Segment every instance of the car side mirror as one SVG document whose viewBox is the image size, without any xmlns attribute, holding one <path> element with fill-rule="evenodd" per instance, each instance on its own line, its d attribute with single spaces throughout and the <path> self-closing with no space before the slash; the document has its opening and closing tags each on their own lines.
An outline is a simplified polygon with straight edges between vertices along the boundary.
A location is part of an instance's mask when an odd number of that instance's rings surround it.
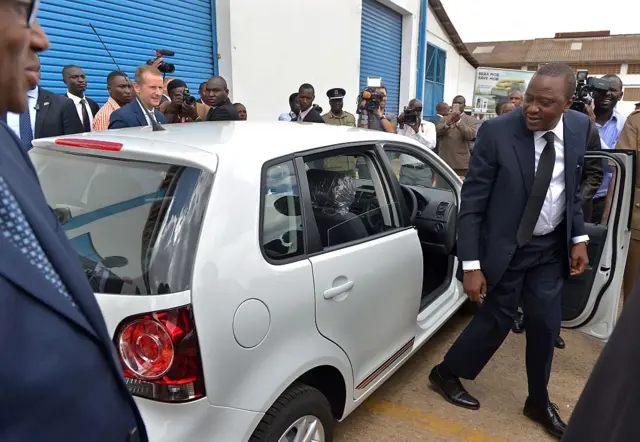
<svg viewBox="0 0 640 442">
<path fill-rule="evenodd" d="M 52 210 L 54 213 L 61 225 L 63 225 L 69 221 L 72 217 L 71 210 L 68 208 L 57 208 Z"/>
</svg>

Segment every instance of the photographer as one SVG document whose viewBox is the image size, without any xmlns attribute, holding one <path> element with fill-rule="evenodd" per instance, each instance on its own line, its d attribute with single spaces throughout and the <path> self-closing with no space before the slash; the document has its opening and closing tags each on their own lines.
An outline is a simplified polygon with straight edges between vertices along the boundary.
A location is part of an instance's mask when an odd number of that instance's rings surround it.
<svg viewBox="0 0 640 442">
<path fill-rule="evenodd" d="M 436 145 L 436 128 L 434 124 L 421 118 L 422 114 L 423 106 L 420 100 L 416 99 L 412 99 L 409 103 L 405 110 L 398 118 L 398 134 L 403 135 L 416 140 L 430 149 L 434 149 Z"/>
<path fill-rule="evenodd" d="M 372 97 L 371 99 L 379 101 L 375 110 L 367 110 L 368 102 L 370 100 L 365 100 L 361 102 L 362 111 L 359 118 L 358 127 L 393 133 L 397 133 L 397 118 L 392 114 L 388 114 L 385 112 L 385 108 L 387 101 L 387 89 L 384 87 L 375 88 L 375 94 L 378 97 Z"/>
<path fill-rule="evenodd" d="M 420 100 L 412 99 L 409 103 L 405 110 L 398 118 L 399 129 L 398 134 L 406 136 L 419 142 L 429 149 L 435 149 L 436 145 L 436 129 L 434 124 L 421 118 L 423 106 Z M 401 184 L 410 185 L 417 185 L 427 187 L 432 187 L 433 173 L 432 169 L 412 155 L 401 154 L 399 158 L 401 167 L 400 168 L 399 180 Z"/>
<path fill-rule="evenodd" d="M 614 149 L 627 119 L 616 111 L 616 105 L 623 97 L 623 83 L 617 75 L 610 74 L 600 78 L 608 83 L 608 90 L 600 89 L 594 89 L 592 93 L 593 99 L 591 105 L 585 105 L 585 111 L 597 128 L 601 139 L 602 149 Z M 607 161 L 602 161 L 604 171 L 604 175 L 600 185 L 592 199 L 587 206 L 591 205 L 591 216 L 587 218 L 587 210 L 583 209 L 585 213 L 585 221 L 596 223 L 606 223 L 605 210 L 606 200 L 613 171 Z"/>
<path fill-rule="evenodd" d="M 167 119 L 169 123 L 185 123 L 199 121 L 203 120 L 209 110 L 209 106 L 198 102 L 189 94 L 189 90 L 185 82 L 179 79 L 175 79 L 167 84 L 167 90 L 170 100 L 160 104 L 159 109 Z"/>
</svg>

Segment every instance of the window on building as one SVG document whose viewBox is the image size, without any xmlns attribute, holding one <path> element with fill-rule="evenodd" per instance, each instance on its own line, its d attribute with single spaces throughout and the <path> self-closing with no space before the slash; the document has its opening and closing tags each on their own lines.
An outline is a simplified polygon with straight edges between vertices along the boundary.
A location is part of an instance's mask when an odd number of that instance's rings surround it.
<svg viewBox="0 0 640 442">
<path fill-rule="evenodd" d="M 623 101 L 640 102 L 640 87 L 625 87 L 624 90 Z"/>
<path fill-rule="evenodd" d="M 640 74 L 640 63 L 635 63 L 637 64 L 629 64 L 627 73 L 630 74 Z"/>
<path fill-rule="evenodd" d="M 495 47 L 496 46 L 479 46 L 475 48 L 472 53 L 475 54 L 484 54 L 491 53 Z"/>
<path fill-rule="evenodd" d="M 579 65 L 571 65 L 574 70 L 581 69 L 579 70 L 585 69 L 589 71 L 589 75 L 598 75 L 615 74 L 620 75 L 621 65 L 619 64 L 581 64 Z"/>
<path fill-rule="evenodd" d="M 538 65 L 527 65 L 527 71 L 537 71 L 538 67 Z"/>
<path fill-rule="evenodd" d="M 446 65 L 446 51 L 443 50 L 433 45 L 427 44 L 427 61 L 424 96 L 423 110 L 425 118 L 436 116 L 436 105 L 444 100 L 444 88 Z"/>
</svg>

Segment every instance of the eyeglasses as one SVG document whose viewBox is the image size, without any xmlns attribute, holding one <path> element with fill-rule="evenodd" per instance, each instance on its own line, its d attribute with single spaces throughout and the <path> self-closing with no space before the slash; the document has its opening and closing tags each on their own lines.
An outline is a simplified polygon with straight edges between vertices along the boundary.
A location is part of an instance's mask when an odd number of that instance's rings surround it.
<svg viewBox="0 0 640 442">
<path fill-rule="evenodd" d="M 30 2 L 30 6 L 28 10 L 27 21 L 28 26 L 31 27 L 36 22 L 38 9 L 39 11 L 40 0 L 31 0 Z"/>
<path fill-rule="evenodd" d="M 40 0 L 11 0 L 14 7 L 18 10 L 20 14 L 24 14 L 24 17 L 29 28 L 33 26 L 36 21 L 37 13 L 39 9 Z"/>
</svg>

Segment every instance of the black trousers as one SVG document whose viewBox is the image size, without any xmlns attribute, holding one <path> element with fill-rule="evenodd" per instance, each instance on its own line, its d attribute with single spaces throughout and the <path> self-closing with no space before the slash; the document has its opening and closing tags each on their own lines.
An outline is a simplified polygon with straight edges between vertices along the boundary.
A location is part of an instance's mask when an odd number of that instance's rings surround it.
<svg viewBox="0 0 640 442">
<path fill-rule="evenodd" d="M 555 342 L 560 332 L 561 320 L 561 295 L 567 263 L 564 226 L 560 225 L 552 234 L 541 236 L 534 236 L 529 244 L 516 250 L 508 269 L 500 281 L 494 286 L 489 286 L 485 300 L 472 320 L 452 346 L 444 358 L 443 366 L 456 376 L 466 379 L 475 379 L 498 349 L 510 331 L 518 306 L 522 303 L 526 330 L 526 365 L 528 382 L 529 398 L 533 405 L 546 406 L 549 399 L 547 389 L 552 363 Z"/>
</svg>

